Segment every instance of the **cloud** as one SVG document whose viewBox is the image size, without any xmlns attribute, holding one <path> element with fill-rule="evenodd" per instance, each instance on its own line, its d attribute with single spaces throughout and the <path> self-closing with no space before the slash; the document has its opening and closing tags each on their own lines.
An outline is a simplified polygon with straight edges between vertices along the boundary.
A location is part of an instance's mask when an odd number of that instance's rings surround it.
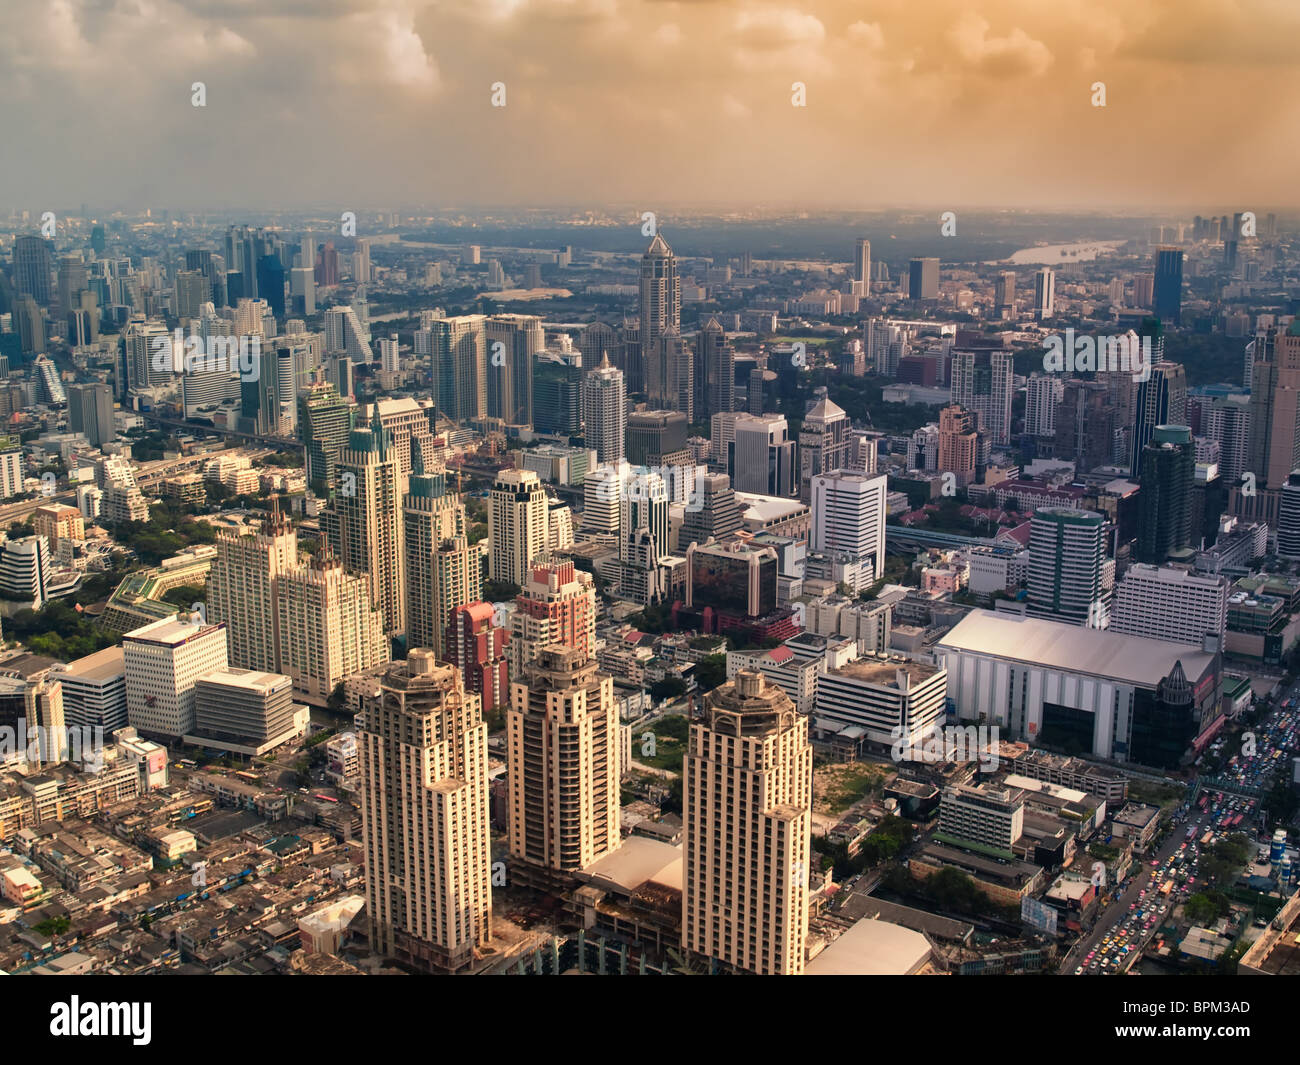
<svg viewBox="0 0 1300 1065">
<path fill-rule="evenodd" d="M 1032 38 L 1017 26 L 1004 37 L 989 37 L 990 22 L 972 11 L 965 11 L 951 28 L 947 36 L 959 56 L 967 65 L 992 75 L 1043 75 L 1053 62 L 1052 52 L 1042 42 Z"/>
</svg>

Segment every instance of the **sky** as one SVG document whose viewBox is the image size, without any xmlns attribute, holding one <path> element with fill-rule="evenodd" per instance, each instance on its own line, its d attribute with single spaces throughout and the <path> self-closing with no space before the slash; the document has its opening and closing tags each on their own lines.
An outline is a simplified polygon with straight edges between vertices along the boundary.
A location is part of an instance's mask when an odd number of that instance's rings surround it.
<svg viewBox="0 0 1300 1065">
<path fill-rule="evenodd" d="M 5 0 L 6 32 L 0 39 L 1 208 L 44 209 L 47 204 L 134 208 L 593 205 L 846 208 L 1002 206 L 1116 208 L 1286 209 L 1294 205 L 1300 101 L 1300 4 L 1289 0 L 660 0 Z M 203 82 L 207 106 L 193 107 L 195 82 Z M 1096 82 L 1105 83 L 1105 107 L 1093 106 Z M 807 106 L 792 105 L 799 82 Z"/>
</svg>

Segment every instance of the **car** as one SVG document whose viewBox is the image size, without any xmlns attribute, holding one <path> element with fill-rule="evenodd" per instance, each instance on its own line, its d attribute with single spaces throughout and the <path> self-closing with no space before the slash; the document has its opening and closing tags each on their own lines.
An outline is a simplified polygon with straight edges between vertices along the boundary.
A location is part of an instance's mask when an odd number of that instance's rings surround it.
<svg viewBox="0 0 1300 1065">
<path fill-rule="evenodd" d="M 1081 975 L 1084 971 L 1082 966 L 1080 966 L 1075 968 L 1074 975 Z"/>
</svg>

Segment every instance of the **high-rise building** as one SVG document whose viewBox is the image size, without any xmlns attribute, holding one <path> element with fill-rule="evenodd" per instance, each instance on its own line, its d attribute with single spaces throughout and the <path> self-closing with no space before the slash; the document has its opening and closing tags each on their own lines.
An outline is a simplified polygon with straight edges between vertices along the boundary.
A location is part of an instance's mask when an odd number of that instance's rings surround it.
<svg viewBox="0 0 1300 1065">
<path fill-rule="evenodd" d="M 1028 380 L 1026 387 L 1025 432 L 1032 437 L 1054 439 L 1056 434 L 1057 410 L 1064 396 L 1064 381 L 1056 374 L 1032 374 Z"/>
<path fill-rule="evenodd" d="M 1153 296 L 1153 312 L 1162 321 L 1169 321 L 1176 325 L 1181 324 L 1181 310 L 1183 271 L 1183 251 L 1175 247 L 1161 247 L 1156 251 Z"/>
<path fill-rule="evenodd" d="M 522 586 L 526 583 L 534 560 L 547 549 L 547 496 L 536 473 L 530 470 L 506 469 L 498 474 L 489 496 L 489 579 Z"/>
<path fill-rule="evenodd" d="M 955 475 L 957 486 L 964 488 L 974 482 L 979 464 L 979 446 L 977 420 L 975 414 L 960 407 L 950 405 L 942 409 L 940 413 L 937 470 Z"/>
<path fill-rule="evenodd" d="M 969 347 L 964 349 L 953 349 L 951 366 L 950 402 L 978 414 L 983 428 L 988 430 L 995 445 L 1004 446 L 1010 444 L 1011 408 L 1014 391 L 1014 361 L 1012 352 L 999 348 Z"/>
<path fill-rule="evenodd" d="M 440 411 L 455 422 L 485 417 L 487 413 L 487 390 L 488 352 L 485 316 L 476 314 L 430 320 L 431 368 L 432 389 Z"/>
<path fill-rule="evenodd" d="M 347 355 L 353 363 L 366 364 L 374 361 L 373 351 L 369 341 L 368 330 L 352 306 L 339 305 L 326 309 L 324 318 L 325 351 L 332 355 Z"/>
<path fill-rule="evenodd" d="M 643 389 L 651 407 L 680 412 L 688 424 L 694 421 L 695 385 L 694 381 L 695 355 L 677 328 L 668 328 L 651 348 L 643 348 Z"/>
<path fill-rule="evenodd" d="M 697 338 L 696 346 L 694 418 L 700 422 L 718 413 L 732 411 L 734 403 L 735 352 L 716 316 L 703 323 Z"/>
<path fill-rule="evenodd" d="M 852 279 L 855 284 L 854 291 L 859 295 L 870 295 L 871 271 L 871 248 L 870 241 L 865 238 L 858 238 L 855 243 L 855 248 Z"/>
<path fill-rule="evenodd" d="M 909 275 L 908 298 L 913 301 L 938 299 L 939 289 L 940 260 L 936 258 L 913 258 L 910 263 Z"/>
<path fill-rule="evenodd" d="M 276 673 L 234 668 L 212 670 L 198 679 L 195 686 L 195 725 L 193 735 L 220 745 L 230 744 L 257 749 L 281 742 L 294 734 L 294 710 L 292 680 L 287 676 Z"/>
<path fill-rule="evenodd" d="M 743 670 L 704 697 L 704 716 L 691 724 L 683 781 L 684 826 L 682 947 L 688 952 L 743 973 L 799 975 L 803 971 L 809 922 L 808 903 L 813 758 L 807 719 L 780 688 L 767 683 L 759 670 Z"/>
<path fill-rule="evenodd" d="M 548 645 L 540 648 L 536 660 L 511 684 L 507 726 L 510 853 L 515 859 L 557 873 L 572 873 L 587 867 L 616 850 L 620 844 L 620 721 L 611 678 L 598 673 L 596 661 L 587 653 L 567 646 Z"/>
<path fill-rule="evenodd" d="M 116 431 L 113 413 L 114 404 L 110 386 L 104 383 L 73 384 L 67 388 L 70 431 L 84 434 L 91 446 L 97 448 L 116 439 Z"/>
<path fill-rule="evenodd" d="M 1189 427 L 1181 425 L 1160 425 L 1155 428 L 1151 441 L 1143 450 L 1139 467 L 1141 488 L 1138 500 L 1138 527 L 1134 555 L 1137 561 L 1160 565 L 1172 558 L 1189 552 L 1194 546 L 1191 517 L 1191 496 L 1195 483 L 1195 447 Z"/>
<path fill-rule="evenodd" d="M 446 630 L 453 608 L 481 599 L 481 552 L 468 544 L 465 508 L 457 496 L 446 492 L 444 473 L 426 473 L 418 446 L 411 452 L 415 468 L 411 476 L 403 510 L 406 594 L 406 634 L 408 646 L 430 648 L 438 661 L 447 661 Z"/>
<path fill-rule="evenodd" d="M 1077 472 L 1085 473 L 1100 466 L 1113 464 L 1116 444 L 1117 413 L 1105 383 L 1092 380 L 1071 380 L 1062 383 L 1062 398 L 1057 408 L 1052 457 L 1075 463 Z"/>
<path fill-rule="evenodd" d="M 354 429 L 337 462 L 339 485 L 331 507 L 322 513 L 321 528 L 327 543 L 349 571 L 368 576 L 371 602 L 383 610 L 386 633 L 401 633 L 406 622 L 403 538 L 401 503 L 403 483 L 398 452 L 388 431 L 383 428 L 376 409 L 369 428 Z"/>
<path fill-rule="evenodd" d="M 480 696 L 485 713 L 507 705 L 509 699 L 507 644 L 509 632 L 496 623 L 494 606 L 481 601 L 465 603 L 453 609 L 446 631 L 447 650 L 446 659 L 460 671 L 465 689 Z"/>
<path fill-rule="evenodd" d="M 584 376 L 581 387 L 582 411 L 586 446 L 596 451 L 598 463 L 618 463 L 623 460 L 627 425 L 627 411 L 626 392 L 623 372 L 610 365 L 607 352 L 602 352 L 599 366 Z"/>
<path fill-rule="evenodd" d="M 678 551 L 685 552 L 692 543 L 705 544 L 709 539 L 724 540 L 743 527 L 742 511 L 732 490 L 728 476 L 724 474 L 703 475 L 697 480 L 694 498 L 686 506 L 678 540 Z"/>
<path fill-rule="evenodd" d="M 534 362 L 536 355 L 545 349 L 545 336 L 541 321 L 537 316 L 516 314 L 499 314 L 487 318 L 484 325 L 484 338 L 487 354 L 486 387 L 486 416 L 499 418 L 511 425 L 532 425 L 534 420 Z"/>
<path fill-rule="evenodd" d="M 734 425 L 734 440 L 729 449 L 729 468 L 733 488 L 738 492 L 794 498 L 798 491 L 798 478 L 795 455 L 796 443 L 788 438 L 788 424 L 784 416 L 776 414 L 744 415 L 736 417 Z"/>
<path fill-rule="evenodd" d="M 315 487 L 318 495 L 327 496 L 329 492 L 340 488 L 336 468 L 339 457 L 348 441 L 352 426 L 352 405 L 332 383 L 322 382 L 310 386 L 299 398 L 298 428 L 306 449 L 306 474 L 309 484 Z"/>
<path fill-rule="evenodd" d="M 582 395 L 584 376 L 581 354 L 570 346 L 562 350 L 549 349 L 538 354 L 533 365 L 533 392 L 532 423 L 536 432 L 570 437 L 578 435 L 582 429 Z"/>
<path fill-rule="evenodd" d="M 280 672 L 281 656 L 279 644 L 280 631 L 276 621 L 277 580 L 299 566 L 296 532 L 276 508 L 273 516 L 258 529 L 221 530 L 216 535 L 217 556 L 209 572 L 206 596 L 208 618 L 212 623 L 225 623 L 229 663 L 238 668 L 273 673 Z"/>
<path fill-rule="evenodd" d="M 1055 281 L 1054 271 L 1049 267 L 1044 266 L 1035 273 L 1034 317 L 1040 321 L 1046 321 L 1053 317 Z"/>
<path fill-rule="evenodd" d="M 627 419 L 625 452 L 628 463 L 640 466 L 662 466 L 683 463 L 688 459 L 687 438 L 688 425 L 685 414 L 676 411 L 656 410 L 643 410 L 629 415 Z"/>
<path fill-rule="evenodd" d="M 121 646 L 111 646 L 71 662 L 57 676 L 63 688 L 64 709 L 67 726 L 76 727 L 103 728 L 105 736 L 128 725 L 124 652 Z"/>
<path fill-rule="evenodd" d="M 299 695 L 312 703 L 325 703 L 343 678 L 389 661 L 390 645 L 384 631 L 385 621 L 382 609 L 372 603 L 369 578 L 349 573 L 327 548 L 278 578 L 276 606 L 281 662 L 278 671 L 290 676 Z"/>
<path fill-rule="evenodd" d="M 464 690 L 459 674 L 451 665 L 438 665 L 427 649 L 412 649 L 405 662 L 393 663 L 381 679 L 378 696 L 365 698 L 359 728 L 363 835 L 366 854 L 366 894 L 371 946 L 376 952 L 422 968 L 449 971 L 466 968 L 490 940 L 492 915 L 487 726 L 482 719 L 479 697 Z"/>
<path fill-rule="evenodd" d="M 1016 305 L 1015 298 L 1015 290 L 1016 276 L 1014 271 L 1003 271 L 998 276 L 995 287 L 995 315 L 1000 318 L 1014 318 Z"/>
<path fill-rule="evenodd" d="M 1142 451 L 1151 440 L 1157 425 L 1187 425 L 1186 400 L 1187 396 L 1186 373 L 1183 364 L 1161 360 L 1152 366 L 1149 378 L 1139 383 L 1136 405 L 1134 428 L 1131 443 L 1131 471 L 1134 476 L 1140 475 Z"/>
<path fill-rule="evenodd" d="M 59 679 L 62 674 L 47 674 L 29 679 L 24 690 L 24 706 L 29 740 L 27 763 L 35 770 L 44 765 L 56 765 L 69 757 L 68 735 L 65 718 L 63 689 Z M 31 753 L 37 754 L 34 760 L 30 757 Z"/>
<path fill-rule="evenodd" d="M 14 239 L 13 254 L 13 277 L 14 289 L 18 295 L 30 295 L 40 307 L 49 308 L 54 296 L 53 273 L 53 243 L 41 237 L 29 235 L 19 235 Z"/>
<path fill-rule="evenodd" d="M 811 503 L 811 482 L 813 477 L 847 466 L 849 421 L 845 410 L 829 400 L 825 386 L 815 389 L 813 404 L 806 414 L 799 434 L 798 451 L 800 466 L 800 500 L 805 503 Z"/>
<path fill-rule="evenodd" d="M 1300 559 L 1300 469 L 1288 476 L 1286 483 L 1282 485 L 1278 506 L 1277 529 L 1277 552 L 1280 557 L 1290 560 Z"/>
<path fill-rule="evenodd" d="M 1254 361 L 1251 378 L 1250 427 L 1250 452 L 1247 470 L 1254 473 L 1261 486 L 1275 487 L 1284 484 L 1293 470 L 1300 467 L 1300 323 L 1294 322 L 1283 333 L 1271 328 L 1257 335 L 1254 344 Z"/>
<path fill-rule="evenodd" d="M 1030 614 L 1094 628 L 1105 627 L 1109 591 L 1105 585 L 1105 518 L 1101 513 L 1061 507 L 1047 507 L 1036 510 L 1031 521 L 1028 591 L 1028 609 Z"/>
<path fill-rule="evenodd" d="M 1180 567 L 1159 567 L 1138 563 L 1129 566 L 1116 586 L 1114 608 L 1110 617 L 1109 629 L 1113 632 L 1164 640 L 1199 647 L 1207 635 L 1222 637 L 1227 627 L 1227 603 L 1230 587 L 1228 580 L 1221 576 L 1205 576 L 1192 573 Z"/>
<path fill-rule="evenodd" d="M 124 634 L 122 641 L 129 724 L 142 733 L 178 739 L 192 732 L 195 724 L 195 685 L 199 677 L 228 665 L 225 623 L 207 624 L 199 616 L 186 613 L 159 620 Z"/>
<path fill-rule="evenodd" d="M 596 595 L 594 580 L 590 574 L 576 570 L 571 560 L 546 557 L 537 561 L 515 602 L 515 608 L 510 618 L 511 632 L 508 647 L 511 677 L 520 677 L 525 666 L 536 658 L 541 647 L 560 643 L 577 650 L 586 658 L 595 657 Z"/>
<path fill-rule="evenodd" d="M 642 351 L 648 354 L 669 330 L 681 331 L 681 287 L 674 254 L 660 233 L 656 234 L 642 257 L 640 276 L 640 340 Z"/>
<path fill-rule="evenodd" d="M 1243 394 L 1231 394 L 1202 405 L 1201 424 L 1201 435 L 1219 445 L 1219 470 L 1225 484 L 1236 484 L 1249 468 L 1250 444 L 1250 420 L 1251 412 L 1250 397 Z"/>
<path fill-rule="evenodd" d="M 877 572 L 882 569 L 884 562 L 887 478 L 849 470 L 839 470 L 814 477 L 811 486 L 812 524 L 809 537 L 810 550 L 819 553 L 843 553 L 855 558 L 870 558 Z"/>
</svg>

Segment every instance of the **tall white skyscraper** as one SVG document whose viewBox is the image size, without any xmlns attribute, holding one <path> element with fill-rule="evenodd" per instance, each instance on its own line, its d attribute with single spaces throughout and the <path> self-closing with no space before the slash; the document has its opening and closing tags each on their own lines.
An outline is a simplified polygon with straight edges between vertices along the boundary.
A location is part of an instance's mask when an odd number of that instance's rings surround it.
<svg viewBox="0 0 1300 1065">
<path fill-rule="evenodd" d="M 854 292 L 860 295 L 870 295 L 871 267 L 871 248 L 870 241 L 865 238 L 858 238 L 855 245 L 853 269 Z"/>
<path fill-rule="evenodd" d="M 876 575 L 883 571 L 885 544 L 886 504 L 889 480 L 886 476 L 840 470 L 812 477 L 811 487 L 812 525 L 809 544 L 811 552 L 829 554 L 843 553 L 858 559 L 871 558 Z"/>
<path fill-rule="evenodd" d="M 1034 315 L 1037 320 L 1042 321 L 1050 319 L 1054 312 L 1054 271 L 1049 267 L 1043 266 L 1035 275 Z"/>
<path fill-rule="evenodd" d="M 1054 438 L 1056 431 L 1056 417 L 1058 407 L 1064 396 L 1064 382 L 1058 374 L 1033 374 L 1028 380 L 1026 389 L 1025 430 L 1028 435 L 1043 438 Z"/>
<path fill-rule="evenodd" d="M 491 490 L 489 500 L 489 539 L 491 547 L 489 558 L 489 578 L 522 586 L 528 583 L 532 562 L 547 550 L 547 497 L 536 473 L 529 470 L 508 469 L 500 472 Z"/>
<path fill-rule="evenodd" d="M 581 400 L 586 446 L 596 451 L 599 463 L 619 463 L 624 459 L 627 413 L 626 388 L 622 371 L 610 365 L 607 353 L 603 353 L 599 367 L 584 375 L 581 386 Z"/>
</svg>

